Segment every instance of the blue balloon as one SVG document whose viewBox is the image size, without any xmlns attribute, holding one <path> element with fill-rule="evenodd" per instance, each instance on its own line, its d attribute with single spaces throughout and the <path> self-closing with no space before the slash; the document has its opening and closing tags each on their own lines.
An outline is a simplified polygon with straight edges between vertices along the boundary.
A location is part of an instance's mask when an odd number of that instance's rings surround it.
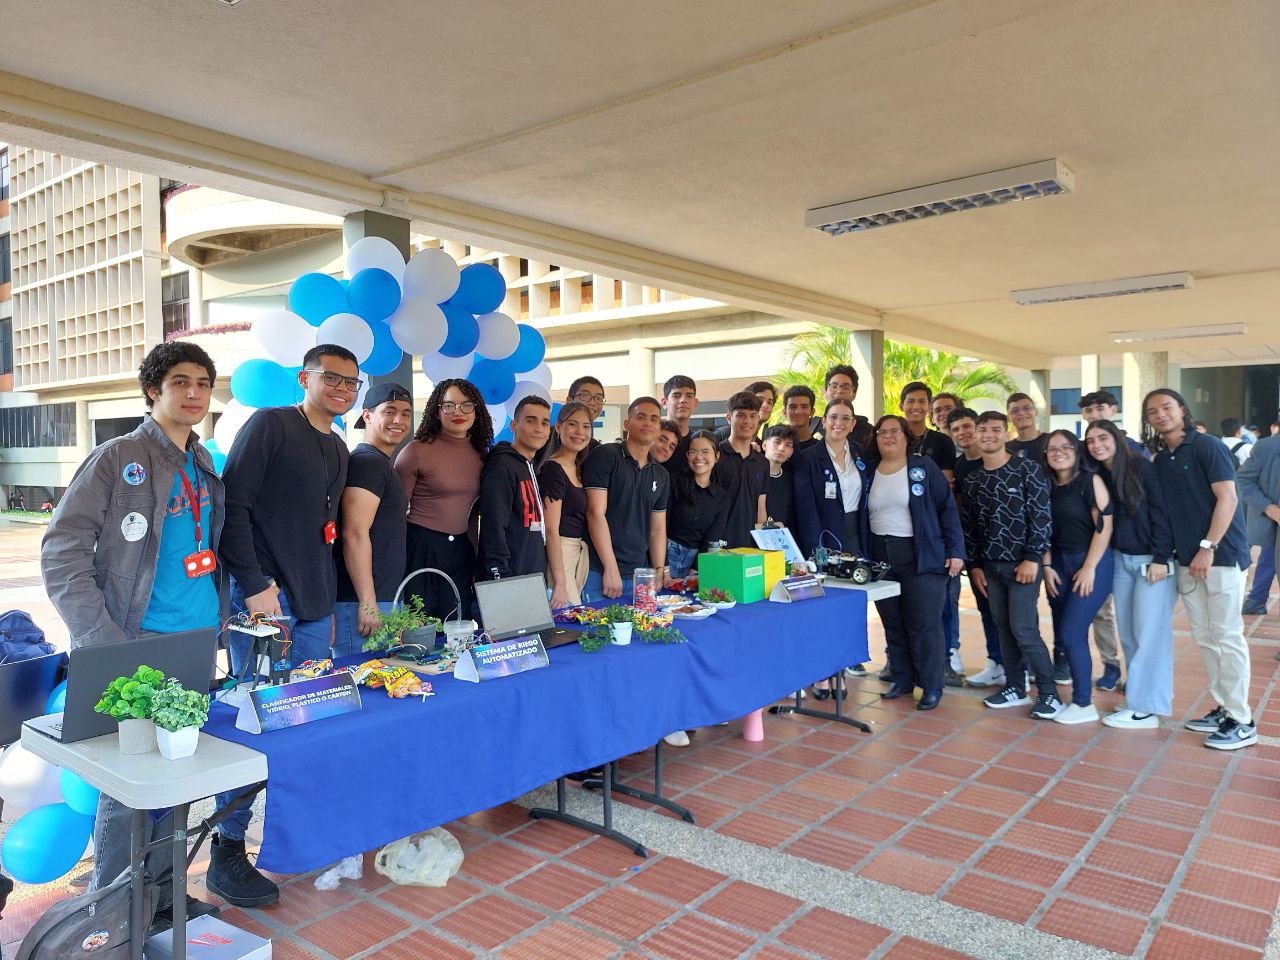
<svg viewBox="0 0 1280 960">
<path fill-rule="evenodd" d="M 513 354 L 502 362 L 516 373 L 531 371 L 543 361 L 546 349 L 543 337 L 534 327 L 526 324 L 518 324 L 520 336 L 519 344 Z"/>
<path fill-rule="evenodd" d="M 473 352 L 479 341 L 479 327 L 473 312 L 452 299 L 440 306 L 446 317 L 448 325 L 448 333 L 438 352 L 446 357 L 462 357 Z"/>
<path fill-rule="evenodd" d="M 346 290 L 338 279 L 326 274 L 312 272 L 300 276 L 291 286 L 288 295 L 288 308 L 314 326 L 318 326 L 328 317 L 338 313 L 351 312 Z"/>
<path fill-rule="evenodd" d="M 395 340 L 388 325 L 383 322 L 372 321 L 368 323 L 374 334 L 374 350 L 360 367 L 367 376 L 382 376 L 390 373 L 398 367 L 403 357 L 403 352 Z"/>
<path fill-rule="evenodd" d="M 351 311 L 369 322 L 384 321 L 394 313 L 401 301 L 401 286 L 389 272 L 378 268 L 366 268 L 358 272 L 351 278 L 347 291 L 347 297 L 351 307 Z"/>
<path fill-rule="evenodd" d="M 64 711 L 67 683 L 63 681 L 55 687 L 47 699 L 44 710 L 45 714 L 57 713 Z"/>
<path fill-rule="evenodd" d="M 95 816 L 98 803 L 99 791 L 87 783 L 81 778 L 70 771 L 63 769 L 60 774 L 60 782 L 62 795 L 67 806 L 77 813 L 87 816 Z"/>
<path fill-rule="evenodd" d="M 487 263 L 475 263 L 461 269 L 458 289 L 449 300 L 473 314 L 482 315 L 497 310 L 504 300 L 507 290 L 506 282 L 497 268 Z"/>
<path fill-rule="evenodd" d="M 215 473 L 220 476 L 224 469 L 227 461 L 227 454 L 218 451 L 211 454 L 212 463 Z"/>
<path fill-rule="evenodd" d="M 94 818 L 76 812 L 65 803 L 47 805 L 30 811 L 10 826 L 0 847 L 0 863 L 8 873 L 21 882 L 32 884 L 48 883 L 69 873 L 80 860 L 93 829 Z"/>
<path fill-rule="evenodd" d="M 231 388 L 234 398 L 244 405 L 257 408 L 288 405 L 302 394 L 295 373 L 273 361 L 259 358 L 243 361 L 231 376 Z"/>
<path fill-rule="evenodd" d="M 514 373 L 504 361 L 496 361 L 480 358 L 475 361 L 467 378 L 478 390 L 487 404 L 494 405 L 505 402 L 514 392 L 516 384 Z"/>
</svg>

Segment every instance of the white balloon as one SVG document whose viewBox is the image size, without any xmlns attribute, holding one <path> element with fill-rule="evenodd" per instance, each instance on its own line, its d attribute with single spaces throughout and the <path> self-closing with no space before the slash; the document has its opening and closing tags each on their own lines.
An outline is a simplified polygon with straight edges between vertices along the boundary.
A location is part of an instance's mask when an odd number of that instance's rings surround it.
<svg viewBox="0 0 1280 960">
<path fill-rule="evenodd" d="M 373 268 L 381 269 L 392 275 L 403 289 L 406 264 L 404 258 L 397 247 L 390 241 L 381 237 L 371 236 L 360 239 L 349 248 L 347 259 L 347 273 L 352 276 L 364 269 Z"/>
<path fill-rule="evenodd" d="M 551 403 L 549 392 L 547 388 L 538 383 L 531 380 L 521 380 L 516 383 L 515 388 L 510 398 L 506 401 L 505 406 L 509 414 L 514 417 L 517 406 L 526 396 L 536 395 Z"/>
<path fill-rule="evenodd" d="M 548 364 L 544 361 L 525 375 L 525 379 L 539 384 L 545 388 L 550 389 L 552 382 L 552 374 Z"/>
<path fill-rule="evenodd" d="M 519 346 L 520 332 L 514 320 L 499 311 L 476 317 L 479 330 L 479 339 L 474 352 L 485 358 L 495 360 L 503 360 L 511 356 Z"/>
<path fill-rule="evenodd" d="M 304 355 L 315 343 L 315 328 L 301 317 L 285 309 L 274 309 L 260 315 L 253 321 L 251 333 L 266 352 L 269 358 L 287 367 L 300 366 Z"/>
<path fill-rule="evenodd" d="M 29 810 L 50 804 L 62 802 L 59 768 L 29 752 L 18 742 L 8 747 L 0 757 L 0 796 L 7 805 L 11 803 Z"/>
<path fill-rule="evenodd" d="M 237 433 L 257 408 L 247 406 L 239 401 L 234 399 L 227 403 L 214 428 L 214 437 L 220 450 L 226 453 L 230 453 Z"/>
<path fill-rule="evenodd" d="M 448 322 L 443 312 L 435 302 L 418 294 L 406 295 L 388 322 L 395 342 L 403 351 L 412 355 L 423 355 L 434 354 L 444 342 L 448 333 Z"/>
<path fill-rule="evenodd" d="M 336 344 L 347 348 L 355 354 L 358 365 L 368 359 L 374 348 L 374 334 L 368 323 L 363 318 L 351 313 L 339 313 L 326 318 L 315 331 L 315 340 L 317 344 Z"/>
<path fill-rule="evenodd" d="M 496 437 L 507 425 L 510 419 L 504 405 L 500 404 L 494 405 L 486 404 L 492 423 L 493 433 Z"/>
<path fill-rule="evenodd" d="M 460 270 L 455 260 L 442 249 L 432 248 L 420 251 L 410 259 L 403 272 L 402 288 L 406 298 L 420 296 L 435 304 L 444 303 L 457 291 L 460 280 Z"/>
<path fill-rule="evenodd" d="M 445 379 L 466 378 L 470 371 L 475 358 L 470 354 L 463 357 L 447 357 L 433 352 L 422 356 L 422 368 L 425 375 L 433 385 Z"/>
</svg>

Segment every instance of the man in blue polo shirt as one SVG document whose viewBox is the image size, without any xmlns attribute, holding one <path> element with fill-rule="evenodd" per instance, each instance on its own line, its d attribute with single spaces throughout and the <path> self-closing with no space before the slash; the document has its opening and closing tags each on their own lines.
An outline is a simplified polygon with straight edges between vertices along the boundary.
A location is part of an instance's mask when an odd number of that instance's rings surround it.
<svg viewBox="0 0 1280 960">
<path fill-rule="evenodd" d="M 1206 747 L 1232 751 L 1258 742 L 1249 701 L 1250 662 L 1241 613 L 1244 573 L 1251 561 L 1237 492 L 1234 461 L 1226 447 L 1215 437 L 1197 432 L 1185 400 L 1175 391 L 1165 388 L 1151 391 L 1143 401 L 1144 421 L 1160 441 L 1153 461 L 1166 498 L 1174 542 L 1178 587 L 1209 678 L 1209 692 L 1217 706 L 1203 717 L 1185 722 L 1186 729 L 1207 734 Z"/>
</svg>

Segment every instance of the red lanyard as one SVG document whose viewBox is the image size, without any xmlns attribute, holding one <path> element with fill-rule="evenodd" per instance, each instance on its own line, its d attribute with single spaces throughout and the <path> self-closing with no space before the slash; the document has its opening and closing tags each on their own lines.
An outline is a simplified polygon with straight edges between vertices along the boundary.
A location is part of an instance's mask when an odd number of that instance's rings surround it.
<svg viewBox="0 0 1280 960">
<path fill-rule="evenodd" d="M 196 479 L 196 490 L 193 494 L 192 486 L 181 467 L 179 471 L 184 491 L 190 503 L 195 523 L 195 537 L 197 550 L 201 549 L 202 536 L 200 499 L 199 495 L 200 489 L 200 471 L 193 458 L 193 467 Z"/>
</svg>

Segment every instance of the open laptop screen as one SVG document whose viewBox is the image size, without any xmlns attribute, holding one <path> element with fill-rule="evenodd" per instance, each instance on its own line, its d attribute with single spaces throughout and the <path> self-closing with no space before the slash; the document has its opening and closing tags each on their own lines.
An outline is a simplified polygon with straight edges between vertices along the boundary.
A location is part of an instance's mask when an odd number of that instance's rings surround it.
<svg viewBox="0 0 1280 960">
<path fill-rule="evenodd" d="M 544 577 L 540 573 L 496 580 L 478 581 L 475 586 L 476 597 L 483 626 L 492 639 L 498 640 L 553 629 L 554 623 L 547 596 Z"/>
</svg>

